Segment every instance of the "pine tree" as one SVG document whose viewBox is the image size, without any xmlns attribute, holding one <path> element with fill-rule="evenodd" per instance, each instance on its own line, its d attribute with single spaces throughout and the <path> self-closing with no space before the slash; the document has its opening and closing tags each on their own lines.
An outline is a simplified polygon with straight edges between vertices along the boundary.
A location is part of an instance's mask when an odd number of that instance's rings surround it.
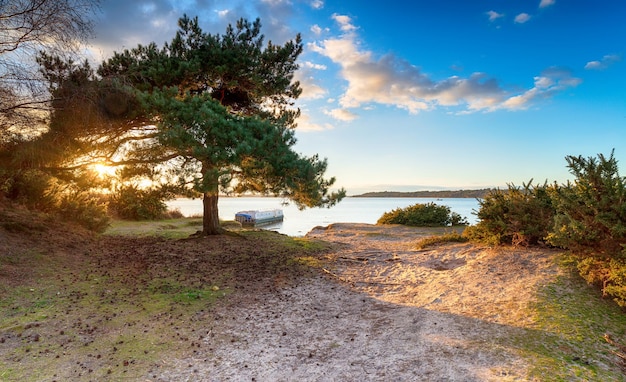
<svg viewBox="0 0 626 382">
<path fill-rule="evenodd" d="M 221 233 L 217 204 L 220 192 L 236 193 L 253 192 L 278 196 L 292 200 L 299 208 L 332 206 L 345 196 L 345 191 L 329 192 L 336 179 L 323 179 L 328 163 L 317 156 L 305 157 L 293 151 L 295 121 L 300 111 L 292 106 L 301 92 L 300 84 L 292 79 L 298 67 L 296 61 L 303 48 L 300 36 L 282 45 L 264 44 L 260 20 L 251 23 L 241 18 L 234 27 L 229 25 L 224 35 L 204 33 L 198 25 L 198 19 L 185 16 L 179 20 L 179 30 L 172 41 L 159 49 L 155 43 L 118 53 L 101 65 L 97 73 L 104 78 L 113 78 L 136 89 L 143 106 L 143 111 L 157 126 L 156 138 L 147 145 L 138 146 L 127 154 L 126 163 L 159 164 L 167 159 L 169 172 L 182 184 L 188 185 L 202 195 L 204 208 L 203 234 L 209 235 Z"/>
</svg>

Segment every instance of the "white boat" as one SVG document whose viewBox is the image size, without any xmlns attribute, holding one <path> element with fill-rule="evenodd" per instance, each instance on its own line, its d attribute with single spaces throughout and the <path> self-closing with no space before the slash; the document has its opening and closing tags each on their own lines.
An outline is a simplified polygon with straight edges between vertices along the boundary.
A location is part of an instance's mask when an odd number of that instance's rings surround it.
<svg viewBox="0 0 626 382">
<path fill-rule="evenodd" d="M 256 226 L 274 223 L 278 222 L 282 222 L 284 217 L 282 209 L 274 209 L 272 210 L 260 210 L 240 211 L 236 213 L 235 218 L 236 221 L 242 224 L 242 226 Z"/>
</svg>

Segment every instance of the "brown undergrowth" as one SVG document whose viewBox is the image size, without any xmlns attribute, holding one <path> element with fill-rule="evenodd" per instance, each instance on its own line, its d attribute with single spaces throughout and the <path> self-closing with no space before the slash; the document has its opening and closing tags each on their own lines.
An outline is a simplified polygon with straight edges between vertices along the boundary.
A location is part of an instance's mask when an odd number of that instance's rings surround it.
<svg viewBox="0 0 626 382">
<path fill-rule="evenodd" d="M 164 360 L 206 351 L 208 334 L 203 323 L 214 322 L 213 308 L 230 295 L 254 293 L 259 290 L 272 291 L 310 274 L 311 270 L 298 259 L 319 251 L 325 247 L 275 234 L 250 231 L 235 235 L 181 239 L 171 239 L 155 236 L 141 237 L 99 236 L 18 208 L 2 208 L 0 223 L 0 381 L 131 380 L 158 373 Z"/>
</svg>

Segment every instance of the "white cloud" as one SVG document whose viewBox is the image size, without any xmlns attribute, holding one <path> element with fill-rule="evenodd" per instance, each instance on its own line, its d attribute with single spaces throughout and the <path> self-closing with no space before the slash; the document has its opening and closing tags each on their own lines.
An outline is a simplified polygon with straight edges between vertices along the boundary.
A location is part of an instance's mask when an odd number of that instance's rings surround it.
<svg viewBox="0 0 626 382">
<path fill-rule="evenodd" d="M 305 61 L 302 65 L 303 65 L 303 67 L 312 69 L 321 70 L 325 70 L 328 68 L 324 65 L 320 64 L 316 64 L 309 61 Z"/>
<path fill-rule="evenodd" d="M 516 94 L 501 87 L 498 81 L 484 73 L 474 73 L 468 77 L 452 76 L 439 80 L 434 79 L 406 60 L 390 54 L 377 58 L 372 52 L 361 48 L 353 28 L 341 36 L 324 40 L 309 45 L 310 49 L 328 58 L 340 67 L 340 76 L 347 84 L 343 93 L 338 98 L 339 106 L 343 109 L 349 109 L 367 107 L 373 104 L 389 105 L 405 110 L 413 114 L 441 106 L 465 108 L 465 112 L 490 111 L 501 109 L 524 109 L 534 101 L 547 98 L 563 90 L 576 86 L 580 83 L 580 79 L 573 77 L 569 71 L 556 68 L 549 68 L 535 78 L 533 88 Z"/>
<path fill-rule="evenodd" d="M 569 88 L 575 87 L 580 84 L 582 80 L 573 76 L 569 70 L 556 67 L 545 69 L 540 76 L 534 77 L 534 87 L 519 95 L 510 97 L 503 103 L 501 108 L 513 110 L 518 110 L 525 109 L 536 100 L 548 98 Z"/>
<path fill-rule="evenodd" d="M 321 35 L 322 31 L 322 29 L 319 25 L 315 24 L 309 29 L 317 36 Z"/>
<path fill-rule="evenodd" d="M 312 8 L 317 9 L 322 9 L 324 6 L 324 1 L 320 0 L 312 0 L 310 4 Z"/>
<path fill-rule="evenodd" d="M 492 10 L 491 10 L 488 12 L 485 13 L 489 16 L 489 21 L 493 22 L 499 18 L 501 18 L 505 15 Z"/>
<path fill-rule="evenodd" d="M 265 3 L 271 6 L 277 6 L 285 4 L 289 4 L 289 0 L 261 0 L 262 3 Z"/>
<path fill-rule="evenodd" d="M 614 63 L 621 61 L 621 56 L 613 54 L 611 55 L 606 55 L 600 60 L 591 61 L 586 64 L 584 68 L 588 70 L 602 70 L 607 68 Z"/>
<path fill-rule="evenodd" d="M 517 23 L 522 24 L 528 22 L 531 18 L 531 16 L 529 14 L 525 13 L 521 13 L 517 15 L 514 20 L 516 24 Z"/>
<path fill-rule="evenodd" d="M 541 0 L 539 6 L 539 8 L 544 8 L 552 5 L 555 4 L 556 1 L 554 0 Z"/>
<path fill-rule="evenodd" d="M 343 121 L 351 121 L 359 117 L 358 116 L 358 115 L 348 110 L 344 109 L 333 109 L 329 111 L 324 109 L 324 113 L 338 120 Z"/>
<path fill-rule="evenodd" d="M 340 25 L 340 29 L 345 32 L 350 32 L 356 30 L 357 28 L 352 24 L 350 16 L 340 15 L 336 14 L 332 14 L 332 18 Z"/>
<path fill-rule="evenodd" d="M 218 15 L 221 18 L 225 17 L 229 14 L 229 10 L 227 9 L 223 10 L 217 10 L 215 11 Z"/>
<path fill-rule="evenodd" d="M 327 90 L 318 85 L 315 80 L 314 76 L 311 75 L 311 68 L 304 66 L 297 71 L 294 76 L 294 80 L 299 81 L 302 89 L 302 94 L 300 95 L 300 99 L 318 99 L 322 98 L 328 94 Z"/>
<path fill-rule="evenodd" d="M 354 33 L 348 33 L 338 38 L 328 39 L 316 44 L 310 45 L 311 50 L 326 56 L 341 67 L 340 74 L 348 84 L 346 89 L 339 99 L 339 105 L 343 108 L 355 108 L 370 103 L 392 105 L 414 114 L 422 110 L 431 109 L 437 105 L 450 106 L 464 104 L 471 109 L 480 109 L 492 107 L 505 97 L 496 80 L 486 78 L 484 74 L 477 74 L 465 79 L 454 76 L 440 81 L 432 80 L 418 68 L 406 61 L 392 55 L 387 55 L 375 60 L 371 51 L 359 50 Z"/>
<path fill-rule="evenodd" d="M 308 132 L 319 131 L 330 130 L 334 128 L 334 126 L 328 123 L 320 124 L 312 122 L 310 117 L 308 113 L 303 112 L 297 120 L 297 131 Z"/>
</svg>

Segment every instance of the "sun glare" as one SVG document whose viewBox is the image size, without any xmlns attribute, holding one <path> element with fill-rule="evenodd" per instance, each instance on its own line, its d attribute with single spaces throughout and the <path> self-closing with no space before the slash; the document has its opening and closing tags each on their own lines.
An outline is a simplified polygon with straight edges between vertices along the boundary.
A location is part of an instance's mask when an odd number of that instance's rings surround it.
<svg viewBox="0 0 626 382">
<path fill-rule="evenodd" d="M 116 168 L 102 164 L 96 164 L 92 166 L 95 172 L 96 171 L 100 177 L 104 178 L 111 177 L 115 176 Z"/>
</svg>

